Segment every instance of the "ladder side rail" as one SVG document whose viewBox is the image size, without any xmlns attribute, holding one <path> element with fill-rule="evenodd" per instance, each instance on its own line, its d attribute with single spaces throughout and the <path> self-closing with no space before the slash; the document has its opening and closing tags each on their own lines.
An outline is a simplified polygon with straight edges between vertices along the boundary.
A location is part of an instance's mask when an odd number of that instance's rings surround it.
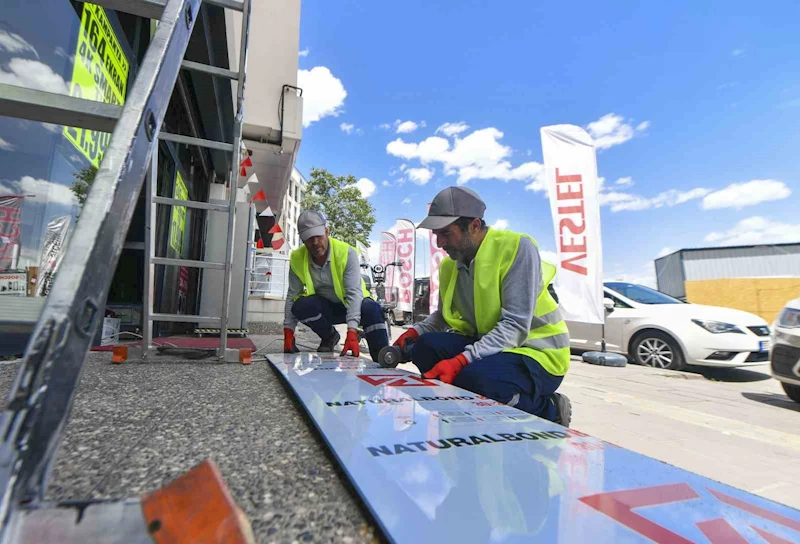
<svg viewBox="0 0 800 544">
<path fill-rule="evenodd" d="M 66 249 L 64 259 L 9 394 L 8 406 L 2 415 L 3 443 L 0 460 L 0 487 L 4 493 L 0 508 L 0 519 L 7 520 L 8 508 L 22 501 L 41 501 L 46 478 L 68 417 L 94 331 L 102 317 L 102 308 L 112 280 L 152 151 L 152 143 L 159 131 L 199 9 L 200 0 L 169 0 L 121 115 L 74 232 Z"/>
<path fill-rule="evenodd" d="M 155 298 L 155 265 L 152 261 L 156 245 L 157 215 L 157 207 L 154 202 L 154 198 L 157 193 L 158 155 L 159 139 L 155 138 L 152 143 L 150 166 L 146 181 L 145 216 L 145 259 L 143 303 L 142 314 L 142 358 L 146 358 L 152 344 L 153 334 L 153 322 L 152 317 Z"/>
<path fill-rule="evenodd" d="M 238 62 L 237 109 L 234 124 L 233 150 L 229 180 L 229 207 L 228 222 L 221 313 L 220 340 L 219 359 L 225 361 L 225 351 L 227 347 L 227 335 L 230 286 L 234 247 L 236 206 L 240 160 L 240 155 L 244 109 L 244 100 L 248 54 L 250 23 L 251 0 L 244 0 L 241 33 L 241 39 Z"/>
</svg>

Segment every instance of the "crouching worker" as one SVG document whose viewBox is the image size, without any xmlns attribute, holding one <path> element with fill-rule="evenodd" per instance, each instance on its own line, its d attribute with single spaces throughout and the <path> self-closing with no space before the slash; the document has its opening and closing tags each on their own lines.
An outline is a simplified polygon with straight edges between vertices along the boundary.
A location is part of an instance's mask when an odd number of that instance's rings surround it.
<svg viewBox="0 0 800 544">
<path fill-rule="evenodd" d="M 488 228 L 483 219 L 486 206 L 476 193 L 463 187 L 450 187 L 440 192 L 431 203 L 428 215 L 419 227 L 431 229 L 437 238 L 437 245 L 447 253 L 439 268 L 439 309 L 400 337 L 395 344 L 402 347 L 413 338 L 412 361 L 426 378 L 435 378 L 565 426 L 570 425 L 571 405 L 568 398 L 556 391 L 568 369 L 570 359 L 568 330 L 548 287 L 555 275 L 555 266 L 541 261 L 535 241 L 527 235 Z"/>
<path fill-rule="evenodd" d="M 357 326 L 362 324 L 372 359 L 376 362 L 379 351 L 388 344 L 388 332 L 379 304 L 371 299 L 361 275 L 358 256 L 354 248 L 345 243 L 329 236 L 325 218 L 320 212 L 302 211 L 298 219 L 298 233 L 304 245 L 293 251 L 290 257 L 289 285 L 285 309 L 284 332 L 284 353 L 298 353 L 294 333 L 298 321 L 307 325 L 322 339 L 317 352 L 333 352 L 341 337 L 332 325 L 347 323 L 347 334 L 341 356 L 349 352 L 357 358 L 360 354 Z"/>
</svg>

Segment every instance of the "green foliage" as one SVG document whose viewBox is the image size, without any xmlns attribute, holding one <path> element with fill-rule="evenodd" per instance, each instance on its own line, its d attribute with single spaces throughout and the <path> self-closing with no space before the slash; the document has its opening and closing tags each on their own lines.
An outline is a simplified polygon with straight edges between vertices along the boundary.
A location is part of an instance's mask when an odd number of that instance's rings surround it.
<svg viewBox="0 0 800 544">
<path fill-rule="evenodd" d="M 302 209 L 320 211 L 325 215 L 330 235 L 355 247 L 358 241 L 369 247 L 369 236 L 376 222 L 374 208 L 361 194 L 360 190 L 354 185 L 357 181 L 353 175 L 343 176 L 335 176 L 324 169 L 312 169 L 306 190 L 303 198 Z"/>
<path fill-rule="evenodd" d="M 78 205 L 82 209 L 88 195 L 91 185 L 93 182 L 98 169 L 92 165 L 88 167 L 84 168 L 73 174 L 75 181 L 70 188 L 78 201 Z"/>
</svg>

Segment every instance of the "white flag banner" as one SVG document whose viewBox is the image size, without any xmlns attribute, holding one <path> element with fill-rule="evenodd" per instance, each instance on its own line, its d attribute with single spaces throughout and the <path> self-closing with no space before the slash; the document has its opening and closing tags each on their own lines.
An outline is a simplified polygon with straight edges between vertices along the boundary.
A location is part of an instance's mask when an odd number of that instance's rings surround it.
<svg viewBox="0 0 800 544">
<path fill-rule="evenodd" d="M 564 318 L 571 321 L 599 324 L 604 320 L 602 276 L 602 256 L 598 181 L 595 149 L 593 140 L 582 128 L 572 125 L 555 125 L 541 128 L 544 162 L 554 227 L 556 248 L 558 256 L 558 271 L 555 285 Z"/>
<path fill-rule="evenodd" d="M 357 240 L 356 244 L 356 248 L 359 255 L 359 261 L 360 265 L 370 265 L 369 259 L 368 250 L 367 246 L 363 243 Z"/>
<path fill-rule="evenodd" d="M 406 312 L 411 312 L 413 303 L 414 278 L 415 241 L 416 237 L 415 226 L 413 222 L 407 219 L 398 219 L 396 225 L 397 251 L 397 258 L 403 262 L 398 274 L 399 278 L 395 283 L 398 288 L 398 300 L 397 309 Z"/>
<path fill-rule="evenodd" d="M 54 219 L 48 223 L 46 230 L 39 267 L 36 288 L 36 296 L 47 296 L 49 292 L 56 273 L 63 257 L 63 246 L 66 244 L 72 218 L 71 216 L 63 216 Z"/>
<path fill-rule="evenodd" d="M 383 266 L 386 270 L 385 277 L 385 286 L 390 294 L 391 293 L 391 289 L 394 285 L 394 267 L 387 267 L 387 264 L 395 261 L 396 257 L 397 242 L 395 236 L 388 232 L 381 232 L 381 239 L 380 254 L 379 264 Z"/>
</svg>

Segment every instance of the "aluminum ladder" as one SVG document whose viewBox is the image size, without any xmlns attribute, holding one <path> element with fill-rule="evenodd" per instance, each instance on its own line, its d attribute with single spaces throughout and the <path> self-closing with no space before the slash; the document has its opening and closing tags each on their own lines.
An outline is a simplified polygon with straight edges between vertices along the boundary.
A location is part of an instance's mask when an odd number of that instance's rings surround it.
<svg viewBox="0 0 800 544">
<path fill-rule="evenodd" d="M 9 393 L 8 403 L 0 417 L 3 435 L 0 444 L 0 542 L 39 541 L 34 535 L 55 534 L 60 542 L 145 542 L 162 525 L 148 521 L 138 499 L 49 504 L 44 499 L 47 477 L 64 430 L 95 328 L 103 317 L 102 311 L 143 181 L 149 170 L 148 196 L 156 203 L 219 210 L 215 205 L 154 197 L 152 192 L 159 139 L 221 149 L 232 152 L 229 209 L 227 263 L 221 264 L 152 259 L 147 267 L 159 264 L 213 267 L 225 266 L 224 304 L 219 322 L 222 330 L 226 329 L 238 160 L 241 137 L 251 0 L 205 0 L 208 4 L 243 12 L 238 72 L 182 60 L 200 9 L 201 0 L 93 0 L 94 5 L 160 21 L 123 107 L 78 98 L 0 84 L 0 115 L 113 133 L 76 226 Z M 181 67 L 238 81 L 233 144 L 196 139 L 159 131 Z M 199 468 L 207 479 L 219 476 L 206 465 Z M 153 315 L 152 319 L 172 320 L 173 316 Z M 200 492 L 197 508 L 201 508 L 205 494 Z M 194 477 L 194 469 L 184 477 Z"/>
</svg>

